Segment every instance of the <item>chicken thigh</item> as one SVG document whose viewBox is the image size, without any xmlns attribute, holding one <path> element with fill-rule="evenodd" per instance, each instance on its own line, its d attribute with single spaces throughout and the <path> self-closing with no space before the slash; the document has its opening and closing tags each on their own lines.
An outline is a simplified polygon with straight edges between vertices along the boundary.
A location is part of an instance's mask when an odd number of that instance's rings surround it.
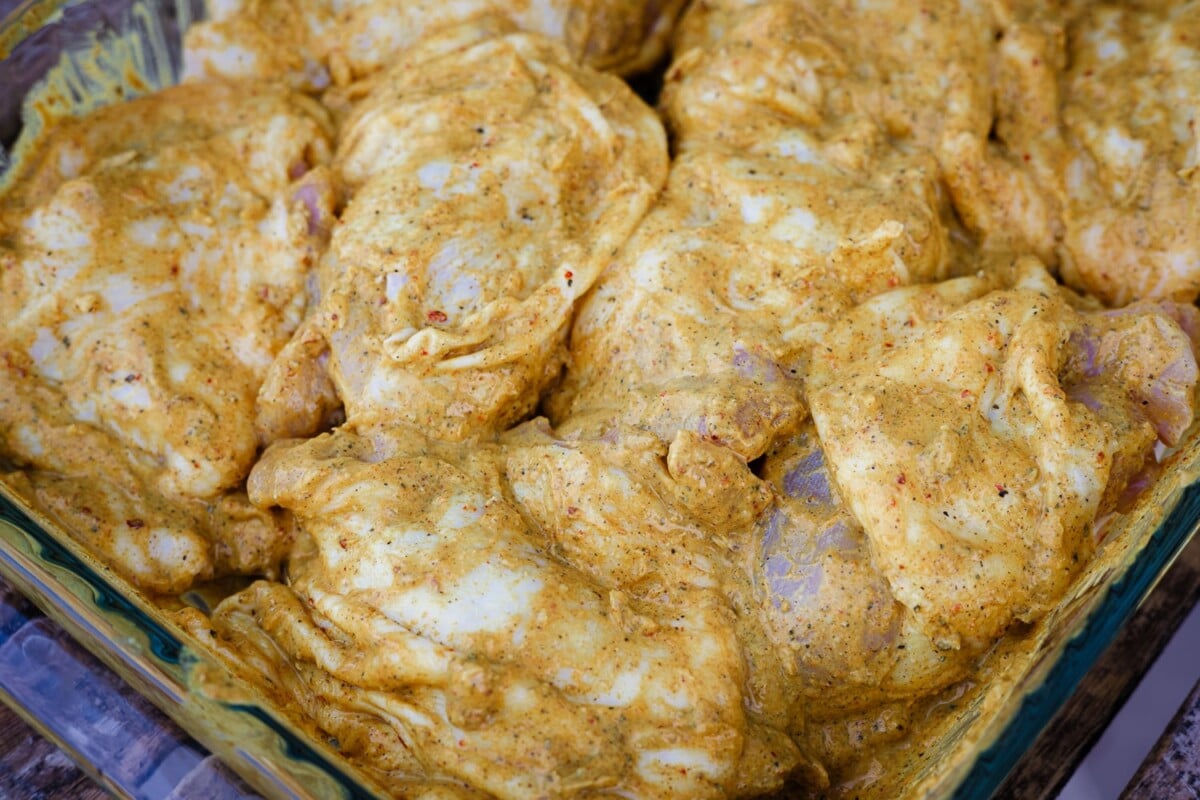
<svg viewBox="0 0 1200 800">
<path fill-rule="evenodd" d="M 283 550 L 274 517 L 251 508 L 239 489 L 257 453 L 253 423 L 255 396 L 270 362 L 296 328 L 306 308 L 306 274 L 323 245 L 332 209 L 328 121 L 314 102 L 280 91 L 215 84 L 180 87 L 62 124 L 49 133 L 41 155 L 13 182 L 0 217 L 0 312 L 6 323 L 0 338 L 0 440 L 6 460 L 26 470 L 36 500 L 83 537 L 112 565 L 146 589 L 175 592 L 213 573 L 273 571 Z"/>
<path fill-rule="evenodd" d="M 1064 281 L 1117 306 L 1139 299 L 1170 299 L 1192 303 L 1200 293 L 1200 136 L 1196 112 L 1200 104 L 1200 2 L 1142 3 L 1138 8 L 1096 4 L 1071 31 L 1070 68 L 1067 73 L 1063 119 L 1067 140 L 1058 192 L 1063 199 L 1065 232 L 1061 247 L 1061 270 Z"/>
<path fill-rule="evenodd" d="M 670 483 L 653 458 L 626 476 L 591 462 L 606 443 L 568 443 L 535 426 L 514 434 L 509 449 L 472 442 L 449 444 L 400 428 L 357 433 L 350 424 L 317 439 L 275 443 L 256 466 L 248 486 L 257 505 L 280 505 L 293 513 L 303 545 L 289 564 L 290 587 L 263 582 L 218 606 L 213 623 L 223 637 L 254 653 L 268 675 L 294 669 L 279 663 L 274 647 L 301 671 L 281 681 L 303 696 L 324 692 L 337 708 L 383 721 L 400 739 L 426 779 L 439 776 L 499 797 L 570 796 L 591 792 L 646 797 L 724 797 L 757 793 L 777 787 L 802 758 L 786 734 L 747 710 L 747 669 L 734 614 L 707 560 L 728 558 L 697 518 L 654 499 L 653 489 Z M 645 521 L 613 529 L 588 528 L 602 496 L 647 502 Z M 557 532 L 560 517 L 583 527 L 576 546 Z M 572 516 L 570 498 L 580 492 L 587 516 Z M 578 450 L 578 459 L 545 458 L 562 450 Z M 324 722 L 339 737 L 338 720 L 325 711 Z M 598 549 L 588 534 L 602 534 L 607 546 Z M 592 474 L 616 483 L 584 484 Z M 679 554 L 666 560 L 667 541 Z"/>
<path fill-rule="evenodd" d="M 628 74 L 653 66 L 660 58 L 683 0 L 552 0 L 458 0 L 451 2 L 424 0 L 227 0 L 210 6 L 210 18 L 189 30 L 185 42 L 185 78 L 220 76 L 246 78 L 282 78 L 299 88 L 321 91 L 333 81 L 341 85 L 385 68 L 395 57 L 438 32 L 464 24 L 485 26 L 501 20 L 523 31 L 544 35 L 564 43 L 572 61 L 602 70 Z"/>
<path fill-rule="evenodd" d="M 432 38 L 369 85 L 342 128 L 335 164 L 351 199 L 340 220 L 320 272 L 320 305 L 274 367 L 260 402 L 260 428 L 267 439 L 316 431 L 331 380 L 349 418 L 361 426 L 405 421 L 441 438 L 454 439 L 511 425 L 532 410 L 541 391 L 560 373 L 572 308 L 633 229 L 665 179 L 667 157 L 662 129 L 654 114 L 618 79 L 572 65 L 564 49 L 546 38 L 511 33 L 446 50 L 444 39 Z M 296 392 L 311 399 L 298 415 Z M 308 376 L 300 386 L 287 376 Z"/>
<path fill-rule="evenodd" d="M 961 679 L 979 651 L 972 649 L 940 652 L 924 634 L 911 611 L 895 599 L 886 578 L 874 564 L 870 543 L 861 526 L 840 495 L 811 420 L 791 439 L 780 443 L 764 458 L 764 478 L 775 492 L 776 504 L 760 521 L 756 548 L 748 552 L 749 569 L 763 602 L 765 626 L 784 655 L 795 664 L 796 683 L 808 713 L 823 718 L 871 709 L 893 700 L 910 700 L 925 696 Z"/>
<path fill-rule="evenodd" d="M 849 63 L 809 16 L 789 5 L 774 3 L 755 10 L 708 52 L 693 51 L 679 58 L 668 73 L 663 105 L 676 136 L 676 155 L 665 192 L 582 306 L 572 332 L 569 369 L 564 383 L 546 405 L 556 425 L 570 418 L 593 417 L 598 431 L 615 419 L 652 431 L 668 444 L 683 429 L 728 446 L 746 460 L 762 455 L 773 438 L 795 429 L 806 416 L 800 387 L 809 351 L 830 322 L 864 299 L 888 288 L 943 276 L 950 256 L 935 182 L 936 165 L 926 156 L 899 151 L 888 144 L 884 133 L 836 84 Z"/>
<path fill-rule="evenodd" d="M 1192 421 L 1197 372 L 1193 341 L 1185 330 L 1196 330 L 1196 309 L 1173 304 L 1107 312 L 1085 310 L 1031 258 L 1020 262 L 1011 289 L 994 277 L 966 278 L 934 286 L 899 290 L 867 301 L 834 327 L 815 353 L 806 391 L 826 458 L 842 497 L 866 533 L 873 561 L 897 600 L 913 613 L 921 631 L 941 651 L 986 647 L 1016 621 L 1034 621 L 1054 605 L 1094 547 L 1093 523 L 1120 503 L 1128 485 L 1153 463 L 1156 443 L 1175 444 Z"/>
</svg>

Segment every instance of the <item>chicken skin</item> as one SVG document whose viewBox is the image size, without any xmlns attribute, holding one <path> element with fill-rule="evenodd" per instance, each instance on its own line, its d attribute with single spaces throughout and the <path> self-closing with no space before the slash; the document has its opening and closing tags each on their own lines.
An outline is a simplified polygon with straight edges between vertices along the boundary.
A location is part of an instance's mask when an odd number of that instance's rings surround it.
<svg viewBox="0 0 1200 800">
<path fill-rule="evenodd" d="M 664 180 L 667 160 L 663 132 L 652 112 L 618 79 L 571 65 L 564 49 L 544 38 L 511 33 L 445 51 L 445 39 L 431 39 L 367 87 L 342 129 L 334 166 L 351 196 L 320 269 L 320 304 L 277 363 L 260 400 L 260 426 L 265 439 L 310 434 L 319 427 L 331 383 L 349 418 L 362 426 L 405 421 L 441 438 L 454 439 L 509 426 L 531 412 L 541 391 L 560 371 L 573 306 L 632 230 Z M 310 398 L 298 415 L 296 393 Z M 301 385 L 285 376 L 308 376 Z"/>
<path fill-rule="evenodd" d="M 1013 288 L 993 287 L 989 278 L 970 278 L 892 292 L 864 303 L 833 328 L 815 355 L 806 390 L 828 464 L 841 495 L 869 538 L 873 561 L 898 601 L 911 610 L 924 634 L 941 650 L 982 649 L 1016 621 L 1034 621 L 1053 606 L 1093 548 L 1092 522 L 1118 505 L 1126 488 L 1154 459 L 1155 442 L 1173 445 L 1192 421 L 1197 372 L 1193 343 L 1184 327 L 1195 331 L 1196 311 L 1188 305 L 1144 306 L 1117 312 L 1080 311 L 1036 261 L 1021 262 Z"/>
<path fill-rule="evenodd" d="M 390 725 L 429 777 L 439 775 L 498 797 L 569 796 L 592 792 L 650 797 L 719 797 L 745 795 L 776 787 L 802 757 L 785 734 L 748 712 L 745 697 L 746 669 L 734 614 L 719 586 L 722 549 L 696 517 L 653 500 L 653 490 L 671 484 L 653 457 L 627 477 L 615 472 L 598 485 L 587 484 L 596 447 L 620 454 L 606 443 L 566 442 L 537 427 L 514 433 L 510 447 L 438 442 L 403 427 L 358 434 L 350 425 L 312 440 L 278 442 L 267 451 L 248 481 L 255 504 L 289 509 L 306 544 L 289 562 L 290 587 L 263 582 L 218 606 L 213 623 L 225 638 L 266 654 L 274 646 L 314 680 L 292 691 L 320 693 L 320 673 L 342 683 L 335 704 Z M 694 554 L 691 570 L 640 550 L 648 532 L 635 525 L 606 532 L 606 553 L 548 538 L 541 528 L 559 514 L 561 494 L 545 495 L 544 469 L 569 481 L 567 490 L 595 496 L 635 493 L 658 509 L 684 564 Z M 544 457 L 578 448 L 579 461 Z M 662 573 L 633 571 L 638 563 L 662 565 Z M 267 671 L 291 669 L 266 655 Z M 581 498 L 595 514 L 600 505 Z"/>
<path fill-rule="evenodd" d="M 662 55 L 673 23 L 684 0 L 591 0 L 587 2 L 516 0 L 465 0 L 449 3 L 426 0 L 355 0 L 346 3 L 329 0 L 229 0 L 211 5 L 210 18 L 189 30 L 185 42 L 185 77 L 281 78 L 300 89 L 321 91 L 333 82 L 342 85 L 381 70 L 406 50 L 443 31 L 462 25 L 488 27 L 498 22 L 562 42 L 573 62 L 601 70 L 629 74 L 653 66 Z"/>
<path fill-rule="evenodd" d="M 1063 198 L 1065 232 L 1061 247 L 1061 270 L 1064 281 L 1119 307 L 1135 300 L 1168 299 L 1192 303 L 1200 294 L 1200 137 L 1195 111 L 1200 101 L 1200 2 L 1141 4 L 1137 9 L 1103 5 L 1093 6 L 1073 30 L 1063 118 L 1068 153 L 1064 155 L 1059 195 Z"/>
<path fill-rule="evenodd" d="M 713 51 L 681 56 L 668 73 L 663 105 L 678 142 L 666 191 L 582 306 L 573 329 L 567 378 L 546 403 L 553 421 L 591 415 L 601 428 L 615 418 L 654 432 L 668 444 L 681 429 L 724 444 L 748 460 L 762 454 L 774 437 L 792 431 L 806 416 L 800 387 L 809 351 L 830 322 L 867 297 L 894 286 L 941 277 L 949 264 L 949 247 L 930 159 L 892 149 L 882 130 L 825 79 L 845 69 L 840 54 L 821 38 L 812 18 L 785 4 L 769 4 L 748 15 Z"/>
<path fill-rule="evenodd" d="M 1031 4 L 1037 12 L 1014 10 L 998 28 L 991 74 L 995 76 L 991 142 L 965 132 L 946 138 L 940 156 L 959 213 L 989 247 L 1034 253 L 1058 266 L 1063 281 L 1116 307 L 1138 300 L 1168 299 L 1190 303 L 1200 294 L 1200 241 L 1196 234 L 1200 203 L 1195 176 L 1198 148 L 1193 111 L 1200 88 L 1196 41 L 1200 38 L 1200 3 L 1069 5 L 1062 9 Z"/>
<path fill-rule="evenodd" d="M 1200 293 L 1200 255 L 1195 168 L 1199 150 L 1193 110 L 1200 83 L 1196 46 L 1200 38 L 1200 3 L 1112 4 L 1002 2 L 968 5 L 954 0 L 917 4 L 884 0 L 853 4 L 819 4 L 793 0 L 786 4 L 823 21 L 830 39 L 855 67 L 836 82 L 884 127 L 892 140 L 931 153 L 959 218 L 986 249 L 1033 254 L 1060 270 L 1065 282 L 1119 307 L 1136 299 L 1194 300 Z M 707 0 L 689 8 L 676 35 L 676 53 L 699 52 L 732 35 L 740 21 L 760 6 L 739 0 Z"/>
<path fill-rule="evenodd" d="M 332 213 L 328 121 L 315 103 L 284 91 L 212 85 L 180 87 L 62 124 L 49 133 L 40 158 L 15 180 L 0 218 L 0 316 L 4 316 L 0 440 L 8 462 L 29 471 L 27 488 L 38 504 L 76 531 L 107 561 L 144 589 L 178 592 L 196 579 L 226 572 L 272 572 L 284 547 L 275 519 L 249 506 L 240 487 L 257 454 L 253 423 L 255 396 L 269 364 L 299 323 L 306 306 L 305 281 Z"/>
</svg>

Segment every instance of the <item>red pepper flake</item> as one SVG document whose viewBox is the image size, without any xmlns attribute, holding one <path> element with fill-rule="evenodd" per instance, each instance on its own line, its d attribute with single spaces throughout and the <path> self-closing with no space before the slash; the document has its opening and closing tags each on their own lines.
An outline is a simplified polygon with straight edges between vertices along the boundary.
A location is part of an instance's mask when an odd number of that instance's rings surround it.
<svg viewBox="0 0 1200 800">
<path fill-rule="evenodd" d="M 989 362 L 985 364 L 986 370 L 989 374 L 994 373 L 995 369 L 995 367 Z"/>
<path fill-rule="evenodd" d="M 885 341 L 882 345 L 886 348 L 892 348 L 894 347 L 894 343 L 890 341 Z"/>
<path fill-rule="evenodd" d="M 21 378 L 25 378 L 27 375 L 27 371 L 16 362 L 10 352 L 6 351 L 1 354 L 4 360 L 5 365 L 7 369 L 17 372 Z"/>
<path fill-rule="evenodd" d="M 999 497 L 1003 498 L 1008 495 L 1008 490 L 1001 484 L 995 484 L 995 487 L 998 493 Z"/>
<path fill-rule="evenodd" d="M 1097 463 L 1103 463 L 1105 459 L 1105 453 L 1102 451 L 1098 452 L 1096 457 Z"/>
<path fill-rule="evenodd" d="M 434 309 L 428 312 L 427 317 L 430 322 L 438 323 L 442 323 L 446 322 L 448 318 L 444 311 Z"/>
<path fill-rule="evenodd" d="M 1039 58 L 1034 58 L 1032 61 L 1032 66 L 1034 67 L 1038 67 L 1042 64 Z"/>
<path fill-rule="evenodd" d="M 566 280 L 568 287 L 573 286 L 573 272 L 569 270 L 564 272 L 564 277 Z"/>
<path fill-rule="evenodd" d="M 902 485 L 906 484 L 906 476 L 903 472 L 898 477 L 896 483 Z"/>
<path fill-rule="evenodd" d="M 888 287 L 893 288 L 900 284 L 899 278 L 895 276 L 888 277 L 887 283 Z"/>
<path fill-rule="evenodd" d="M 1028 153 L 1024 153 L 1022 157 L 1023 161 L 1027 163 L 1031 161 L 1031 155 Z"/>
<path fill-rule="evenodd" d="M 962 398 L 966 398 L 971 396 L 971 391 L 967 389 L 964 389 L 960 394 L 961 399 Z"/>
<path fill-rule="evenodd" d="M 579 509 L 574 506 L 567 506 L 566 512 L 568 516 L 573 516 L 579 514 Z"/>
<path fill-rule="evenodd" d="M 128 384 L 130 384 L 141 380 L 142 376 L 141 374 L 130 373 L 125 376 L 124 381 Z"/>
<path fill-rule="evenodd" d="M 339 546 L 343 549 L 348 549 L 348 542 L 347 538 L 343 537 L 338 540 Z"/>
<path fill-rule="evenodd" d="M 139 529 L 144 528 L 145 524 L 143 520 L 139 518 L 132 518 L 126 520 L 126 524 L 129 528 L 134 529 Z"/>
</svg>

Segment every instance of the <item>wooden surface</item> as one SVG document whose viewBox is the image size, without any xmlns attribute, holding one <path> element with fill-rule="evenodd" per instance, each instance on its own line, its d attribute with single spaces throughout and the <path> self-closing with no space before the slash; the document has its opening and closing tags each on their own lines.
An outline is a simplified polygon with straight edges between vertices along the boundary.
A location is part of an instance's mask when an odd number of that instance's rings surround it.
<svg viewBox="0 0 1200 800">
<path fill-rule="evenodd" d="M 7 706 L 0 704 L 0 800 L 21 800 L 25 798 L 74 798 L 78 800 L 97 800 L 108 797 L 107 793 L 94 784 L 61 750 L 40 736 Z M 41 615 L 34 607 L 0 580 L 0 641 L 8 641 L 15 633 Z"/>
<path fill-rule="evenodd" d="M 1005 800 L 1039 800 L 1056 796 L 1089 750 L 1127 699 L 1187 615 L 1200 599 L 1200 535 L 1187 546 L 1150 596 L 1093 667 L 1074 694 L 1053 719 L 1027 754 L 1014 768 L 994 797 Z"/>
<path fill-rule="evenodd" d="M 8 707 L 0 705 L 0 798 L 7 800 L 38 800 L 56 798 L 79 800 L 101 800 L 110 796 L 95 784 L 60 750 L 41 737 L 27 725 Z"/>
<path fill-rule="evenodd" d="M 245 800 L 255 797 L 243 783 L 151 704 L 0 579 L 0 701 L 0 796 L 0 800 L 54 799 L 87 800 L 109 796 L 107 788 L 138 800 Z M 26 720 L 39 718 L 47 731 L 70 749 L 65 752 L 38 734 Z"/>
<path fill-rule="evenodd" d="M 1189 545 L 1143 606 L 1100 660 L 996 795 L 1001 799 L 1035 800 L 1055 796 L 1200 597 L 1200 537 Z M 61 751 L 40 737 L 12 711 L 0 704 L 0 800 L 93 800 L 107 796 Z M 1123 795 L 1128 800 L 1150 797 L 1167 799 L 1200 797 L 1200 687 L 1199 683 Z M 171 790 L 153 796 L 172 800 L 246 798 L 249 792 L 210 757 L 187 771 Z M 46 629 L 53 624 L 0 582 L 0 639 L 13 640 L 22 629 Z M 178 734 L 173 724 L 151 707 L 147 713 L 158 716 L 166 740 Z M 92 658 L 86 653 L 74 654 L 81 661 Z M 93 659 L 95 670 L 107 671 Z"/>
</svg>

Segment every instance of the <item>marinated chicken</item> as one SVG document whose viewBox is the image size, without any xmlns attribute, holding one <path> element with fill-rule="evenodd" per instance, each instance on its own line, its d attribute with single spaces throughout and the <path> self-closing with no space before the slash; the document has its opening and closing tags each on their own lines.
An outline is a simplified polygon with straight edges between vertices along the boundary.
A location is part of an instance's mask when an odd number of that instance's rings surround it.
<svg viewBox="0 0 1200 800">
<path fill-rule="evenodd" d="M 1192 340 L 1182 326 L 1196 330 L 1197 309 L 1169 303 L 1111 311 L 1080 311 L 1036 261 L 1021 262 L 1014 287 L 988 292 L 988 278 L 970 278 L 890 293 L 862 304 L 831 330 L 815 352 L 806 392 L 830 469 L 844 499 L 870 540 L 873 562 L 923 632 L 940 650 L 987 647 L 1015 621 L 1033 621 L 1054 605 L 1092 549 L 1091 525 L 1117 504 L 1129 483 L 1153 461 L 1155 443 L 1175 445 L 1192 422 L 1197 370 Z"/>
<path fill-rule="evenodd" d="M 949 248 L 934 178 L 937 166 L 923 154 L 909 154 L 891 147 L 883 131 L 823 77 L 844 69 L 840 54 L 815 39 L 814 21 L 794 8 L 775 3 L 754 11 L 714 52 L 685 54 L 670 69 L 664 104 L 678 141 L 666 192 L 582 305 L 572 333 L 571 359 L 564 384 L 547 401 L 554 422 L 590 414 L 600 427 L 618 419 L 654 432 L 667 443 L 682 429 L 727 445 L 746 460 L 762 455 L 774 437 L 795 429 L 806 415 L 801 385 L 809 352 L 829 323 L 866 298 L 894 286 L 941 277 L 948 270 Z"/>
<path fill-rule="evenodd" d="M 659 553 L 646 551 L 640 524 L 612 531 L 580 517 L 585 549 L 588 532 L 605 534 L 605 552 L 559 558 L 559 543 L 525 518 L 526 507 L 557 536 L 558 502 L 578 491 L 594 516 L 605 497 L 639 494 L 648 501 L 671 482 L 653 455 L 631 450 L 632 464 L 649 483 L 605 469 L 606 443 L 563 442 L 536 428 L 513 434 L 521 445 L 505 459 L 505 450 L 478 443 L 447 444 L 403 428 L 357 434 L 349 425 L 317 439 L 276 443 L 252 472 L 248 491 L 256 504 L 282 506 L 291 512 L 309 548 L 289 561 L 290 586 L 262 583 L 222 604 L 213 619 L 219 633 L 252 646 L 259 629 L 305 674 L 314 669 L 341 682 L 337 705 L 388 720 L 421 768 L 499 797 L 563 796 L 595 791 L 647 797 L 722 797 L 775 789 L 802 758 L 788 736 L 748 709 L 746 668 L 735 617 L 722 586 L 729 572 L 709 526 L 680 509 L 654 503 L 667 541 L 679 548 L 680 567 L 647 572 Z M 567 481 L 566 494 L 544 495 L 543 473 Z M 318 680 L 298 691 L 321 692 Z M 733 513 L 751 520 L 753 507 Z"/>
<path fill-rule="evenodd" d="M 305 313 L 307 276 L 332 215 L 329 131 L 326 114 L 310 101 L 273 88 L 252 89 L 217 83 L 176 88 L 57 127 L 9 194 L 0 219 L 0 313 L 6 324 L 0 339 L 0 435 L 7 460 L 24 470 L 36 501 L 138 586 L 157 592 L 180 592 L 194 580 L 224 573 L 274 574 L 287 542 L 273 515 L 249 505 L 241 486 L 255 459 L 254 400 L 263 376 Z"/>
<path fill-rule="evenodd" d="M 1200 2 L 1138 4 L 1135 9 L 1101 4 L 1091 8 L 1071 32 L 1063 114 L 1064 148 L 1056 189 L 1064 207 L 1064 235 L 1060 251 L 1063 280 L 1116 306 L 1159 297 L 1192 303 L 1200 293 L 1200 141 L 1196 110 L 1200 103 Z"/>
<path fill-rule="evenodd" d="M 889 702 L 926 696 L 963 677 L 978 654 L 975 649 L 941 650 L 921 628 L 911 610 L 897 600 L 885 575 L 874 564 L 870 540 L 838 489 L 815 427 L 810 420 L 795 436 L 778 443 L 764 459 L 763 472 L 777 502 L 759 518 L 755 547 L 746 557 L 764 608 L 765 627 L 784 655 L 794 663 L 797 688 L 810 715 L 828 719 L 877 708 Z"/>
<path fill-rule="evenodd" d="M 823 52 L 827 60 L 797 77 L 793 85 L 824 88 L 825 93 L 841 98 L 841 105 L 871 120 L 895 147 L 926 154 L 937 163 L 930 178 L 941 182 L 964 226 L 990 246 L 1053 258 L 1058 225 L 1054 205 L 1037 184 L 1047 176 L 1027 174 L 1023 160 L 990 139 L 1010 133 L 1005 112 L 1019 115 L 1026 128 L 1046 123 L 1035 115 L 1057 114 L 1052 51 L 1068 11 L 1057 4 L 992 2 L 976 4 L 952 0 L 912 3 L 901 0 L 872 0 L 852 4 L 779 0 L 763 4 L 739 0 L 711 0 L 691 6 L 676 36 L 677 63 L 689 57 L 706 60 L 709 50 L 740 42 L 743 22 L 772 8 L 798 21 L 802 39 L 786 52 Z M 1004 57 L 1018 42 L 1026 54 L 1021 62 Z M 1032 72 L 1028 62 L 1046 64 Z M 742 88 L 756 85 L 748 80 L 741 80 Z"/>
<path fill-rule="evenodd" d="M 1200 2 L 1114 4 L 997 2 L 970 4 L 952 1 L 912 3 L 883 0 L 852 4 L 822 4 L 791 0 L 781 4 L 821 23 L 821 35 L 808 42 L 843 54 L 845 68 L 832 83 L 885 128 L 891 140 L 922 149 L 937 158 L 940 176 L 961 220 L 987 249 L 1034 254 L 1060 269 L 1065 282 L 1117 306 L 1139 299 L 1195 300 L 1200 293 L 1200 198 L 1195 170 L 1200 146 L 1194 112 L 1200 89 Z M 736 37 L 742 20 L 769 5 L 734 0 L 707 0 L 691 5 L 676 35 L 677 63 Z"/>
<path fill-rule="evenodd" d="M 320 304 L 275 366 L 260 403 L 260 426 L 266 437 L 312 434 L 328 404 L 330 381 L 350 421 L 369 426 L 404 420 L 439 438 L 454 439 L 510 426 L 531 412 L 541 391 L 560 373 L 572 308 L 642 216 L 665 177 L 667 157 L 662 127 L 649 109 L 619 80 L 572 64 L 561 47 L 544 38 L 509 33 L 446 52 L 437 38 L 403 59 L 368 87 L 341 131 L 334 167 L 351 196 L 320 270 Z M 295 414 L 296 395 L 309 397 L 304 415 Z"/>
<path fill-rule="evenodd" d="M 1125 508 L 1145 471 L 1155 469 L 1155 442 L 1173 445 L 1192 420 L 1197 312 L 1191 305 L 1148 305 L 1120 312 L 1084 310 L 1038 266 L 1026 262 L 1014 288 L 997 287 L 994 279 L 972 278 L 890 292 L 861 305 L 834 327 L 817 353 L 808 385 L 815 423 L 771 451 L 762 468 L 780 503 L 763 519 L 761 579 L 772 606 L 771 627 L 795 655 L 814 707 L 837 711 L 928 693 L 956 679 L 1015 617 L 1028 621 L 1052 605 L 1092 547 L 1096 521 L 1115 508 Z M 1036 408 L 1045 397 L 1058 404 L 1051 410 Z"/>
<path fill-rule="evenodd" d="M 174 609 L 229 665 L 401 797 L 746 797 L 793 785 L 842 797 L 874 779 L 860 770 L 864 749 L 900 741 L 1007 636 L 1022 636 L 1060 602 L 1108 531 L 1195 432 L 1200 275 L 1195 175 L 1200 3 L 696 1 L 671 31 L 682 1 L 482 2 L 240 0 L 219 4 L 187 35 L 185 85 L 56 127 L 37 148 L 0 203 L 0 455 L 9 481 L 141 588 L 170 595 L 231 572 L 261 578 L 207 612 Z M 657 115 L 618 77 L 653 64 L 674 36 Z"/>
<path fill-rule="evenodd" d="M 499 22 L 562 42 L 573 61 L 598 69 L 630 74 L 654 65 L 662 55 L 674 21 L 684 0 L 469 0 L 448 3 L 435 0 L 231 0 L 210 5 L 210 18 L 189 30 L 185 44 L 185 78 L 216 77 L 281 79 L 298 88 L 318 92 L 333 83 L 344 84 L 383 69 L 404 51 L 443 31 L 465 25 L 486 28 Z"/>
</svg>

